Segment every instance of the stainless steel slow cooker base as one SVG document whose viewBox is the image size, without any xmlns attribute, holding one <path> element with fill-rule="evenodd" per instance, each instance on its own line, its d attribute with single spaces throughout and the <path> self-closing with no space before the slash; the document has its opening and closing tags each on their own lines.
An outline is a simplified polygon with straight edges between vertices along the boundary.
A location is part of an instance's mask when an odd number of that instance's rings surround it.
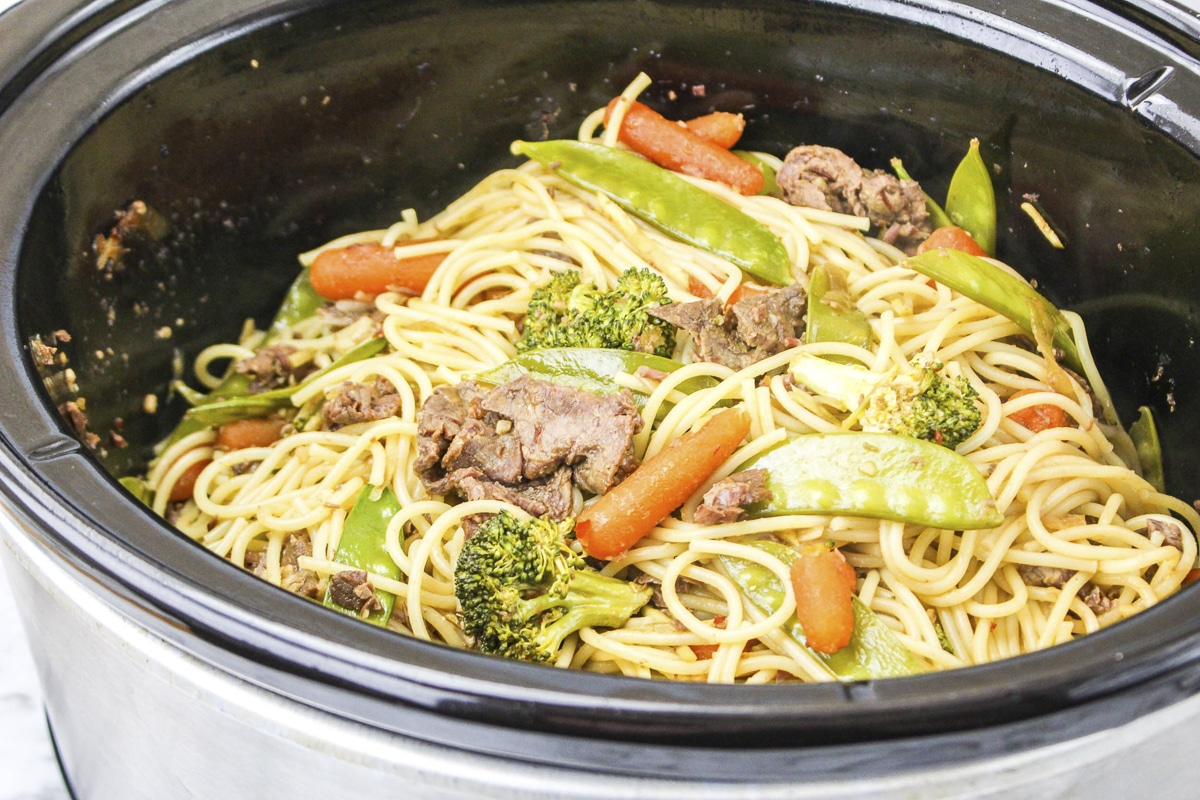
<svg viewBox="0 0 1200 800">
<path fill-rule="evenodd" d="M 59 743 L 64 768 L 79 800 L 195 798 L 276 798 L 325 800 L 353 787 L 355 795 L 460 800 L 483 798 L 765 798 L 895 800 L 899 798 L 1122 799 L 1141 796 L 1151 775 L 1155 799 L 1191 798 L 1200 779 L 1200 760 L 1183 755 L 1186 743 L 1200 740 L 1200 695 L 1122 726 L 1052 746 L 950 768 L 863 779 L 849 773 L 840 781 L 810 781 L 800 772 L 791 780 L 770 784 L 671 781 L 595 774 L 483 756 L 380 731 L 313 709 L 223 672 L 148 631 L 111 603 L 112 593 L 82 573 L 70 571 L 9 514 L 0 515 L 4 559 L 26 628 L 38 631 L 32 645 L 53 727 L 71 734 Z M 106 747 L 89 746 L 102 739 Z"/>
</svg>

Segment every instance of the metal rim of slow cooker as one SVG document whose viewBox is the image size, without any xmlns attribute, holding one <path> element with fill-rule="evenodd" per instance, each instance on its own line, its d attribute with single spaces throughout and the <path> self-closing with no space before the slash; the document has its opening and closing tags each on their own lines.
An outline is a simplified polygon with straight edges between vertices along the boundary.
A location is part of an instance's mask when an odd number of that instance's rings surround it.
<svg viewBox="0 0 1200 800">
<path fill-rule="evenodd" d="M 15 393 L 1 414 L 3 491 L 16 514 L 59 553 L 97 581 L 120 587 L 113 594 L 152 630 L 239 676 L 332 712 L 406 734 L 533 760 L 558 759 L 584 741 L 606 751 L 655 745 L 695 755 L 731 736 L 743 736 L 742 745 L 709 769 L 714 777 L 730 777 L 728 758 L 744 755 L 741 773 L 769 776 L 793 764 L 795 746 L 833 743 L 821 750 L 828 771 L 861 759 L 863 743 L 890 746 L 891 755 L 867 768 L 877 770 L 979 756 L 990 745 L 967 742 L 974 731 L 1008 725 L 1031 732 L 1060 712 L 1076 709 L 1078 715 L 1058 718 L 1060 728 L 1025 737 L 1003 736 L 991 748 L 1003 752 L 1107 727 L 1196 692 L 1200 646 L 1200 597 L 1181 597 L 1111 629 L 1055 650 L 953 673 L 863 684 L 787 687 L 716 687 L 648 682 L 560 672 L 415 642 L 402 642 L 373 628 L 348 624 L 214 560 L 194 559 L 194 550 L 137 507 L 63 430 L 39 392 L 16 332 L 12 293 L 20 236 L 4 252 L 3 275 L 6 359 L 0 365 L 0 383 Z M 0 91 L 0 125 L 8 105 L 64 58 L 77 56 L 90 37 L 110 26 L 133 24 L 143 10 L 168 3 L 110 4 L 59 29 L 34 55 L 0 67 L 12 81 Z M 237 18 L 245 28 L 312 3 L 262 3 Z M 131 525 L 162 541 L 162 552 L 141 551 L 107 532 Z M 945 5 L 904 3 L 902 12 L 918 21 L 936 22 Z M 499 747 L 478 734 L 478 723 L 513 734 Z M 564 734 L 558 750 L 544 751 L 544 733 Z M 883 2 L 846 4 L 880 14 L 893 8 Z M 603 768 L 639 773 L 653 767 L 636 763 L 614 767 L 610 761 Z M 283 621 L 290 614 L 313 624 L 307 632 Z M 244 601 L 232 602 L 218 589 L 234 586 Z M 587 749 L 574 752 L 574 764 L 591 766 Z M 939 740 L 949 747 L 931 756 L 928 745 Z M 48 3 L 65 13 L 83 3 Z M 264 608 L 286 611 L 266 616 L 250 609 Z M 973 21 L 982 26 L 996 20 L 984 14 Z M 417 721 L 403 718 L 410 711 L 422 712 Z"/>
</svg>

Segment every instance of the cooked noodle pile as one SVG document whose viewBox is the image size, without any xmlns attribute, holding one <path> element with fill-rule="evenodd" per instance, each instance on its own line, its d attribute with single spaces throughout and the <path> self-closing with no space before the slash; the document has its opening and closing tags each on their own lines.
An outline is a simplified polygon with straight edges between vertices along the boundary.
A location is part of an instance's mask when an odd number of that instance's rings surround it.
<svg viewBox="0 0 1200 800">
<path fill-rule="evenodd" d="M 766 536 L 795 547 L 807 542 L 834 542 L 857 572 L 858 595 L 928 669 L 944 669 L 984 663 L 1062 643 L 1132 615 L 1176 591 L 1196 561 L 1196 539 L 1175 518 L 1196 529 L 1200 519 L 1190 505 L 1158 492 L 1118 455 L 1091 390 L 1071 373 L 1066 393 L 1050 391 L 1047 365 L 1014 322 L 903 266 L 905 253 L 866 235 L 866 219 L 791 205 L 769 196 L 742 196 L 717 183 L 688 179 L 764 223 L 781 238 L 801 286 L 817 264 L 843 269 L 853 301 L 871 319 L 871 350 L 844 344 L 801 344 L 740 370 L 692 360 L 693 339 L 681 334 L 674 357 L 688 365 L 667 377 L 619 375 L 620 383 L 648 394 L 634 451 L 641 461 L 733 401 L 751 416 L 751 435 L 700 491 L 624 556 L 603 566 L 603 573 L 656 585 L 660 595 L 620 629 L 584 629 L 566 641 L 556 665 L 586 670 L 693 681 L 758 683 L 783 679 L 828 680 L 829 670 L 779 628 L 795 607 L 789 588 L 783 606 L 769 616 L 745 600 L 719 559 L 728 555 L 766 565 L 788 585 L 788 567 L 745 541 Z M 369 302 L 349 301 L 294 325 L 281 336 L 300 359 L 321 368 L 373 335 L 387 337 L 384 352 L 322 375 L 292 397 L 297 408 L 348 381 L 368 384 L 382 376 L 400 391 L 400 409 L 390 418 L 325 431 L 302 425 L 268 447 L 218 450 L 211 428 L 174 441 L 158 456 L 148 477 L 154 509 L 212 552 L 292 590 L 300 580 L 315 581 L 321 593 L 329 577 L 349 567 L 332 561 L 347 514 L 364 486 L 391 487 L 401 503 L 387 530 L 386 547 L 403 579 L 369 576 L 376 589 L 397 596 L 390 627 L 412 636 L 460 647 L 471 646 L 459 623 L 453 580 L 465 518 L 510 507 L 500 501 L 430 497 L 415 473 L 418 411 L 439 386 L 456 384 L 515 357 L 520 322 L 535 289 L 566 267 L 605 290 L 629 267 L 647 267 L 663 275 L 673 301 L 693 301 L 700 290 L 725 301 L 747 278 L 729 262 L 668 237 L 605 199 L 568 183 L 547 167 L 532 161 L 490 175 L 438 215 L 421 223 L 410 210 L 392 228 L 342 238 L 326 247 L 430 239 L 404 251 L 449 253 L 420 297 L 387 291 Z M 783 516 L 704 526 L 692 521 L 705 488 L 793 433 L 841 431 L 847 412 L 789 381 L 787 366 L 800 351 L 836 356 L 884 375 L 923 355 L 944 363 L 947 375 L 965 377 L 978 392 L 984 423 L 958 449 L 985 477 L 1005 521 L 994 529 L 958 531 L 842 516 Z M 248 329 L 241 342 L 206 349 L 196 364 L 197 376 L 212 389 L 229 363 L 252 356 L 266 333 Z M 1032 433 L 1007 414 L 1035 404 L 1061 407 L 1072 424 Z M 170 504 L 170 488 L 194 463 L 207 462 L 188 501 Z M 717 379 L 712 387 L 683 394 L 676 387 L 699 374 Z M 595 139 L 600 117 L 594 115 L 582 126 L 580 139 Z M 1041 391 L 1010 400 L 1022 388 Z M 576 488 L 575 511 L 586 501 Z"/>
</svg>

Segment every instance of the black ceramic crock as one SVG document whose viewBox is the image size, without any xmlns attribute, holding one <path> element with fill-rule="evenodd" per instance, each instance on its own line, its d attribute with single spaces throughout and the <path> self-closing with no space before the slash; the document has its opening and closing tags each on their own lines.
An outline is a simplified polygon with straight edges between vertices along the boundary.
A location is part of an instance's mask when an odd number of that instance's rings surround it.
<svg viewBox="0 0 1200 800">
<path fill-rule="evenodd" d="M 999 252 L 1057 302 L 1084 314 L 1100 366 L 1124 416 L 1147 404 L 1159 413 L 1171 491 L 1199 498 L 1197 305 L 1200 301 L 1200 66 L 1194 17 L 1185 8 L 1158 3 L 843 1 L 833 2 L 319 2 L 315 0 L 112 1 L 27 0 L 0 16 L 0 470 L 7 509 L 64 563 L 106 587 L 108 597 L 148 630 L 219 669 L 307 706 L 405 736 L 530 763 L 569 763 L 583 770 L 721 781 L 764 781 L 922 769 L 1061 742 L 1107 729 L 1191 697 L 1200 687 L 1200 593 L 1191 589 L 1128 621 L 1064 647 L 952 673 L 844 685 L 706 686 L 578 674 L 507 661 L 411 640 L 333 614 L 212 557 L 141 507 L 115 480 L 139 470 L 182 410 L 168 395 L 173 359 L 185 363 L 205 345 L 234 338 L 245 317 L 268 318 L 297 270 L 296 254 L 343 233 L 388 225 L 407 206 L 429 216 L 490 170 L 513 164 L 511 139 L 565 136 L 642 69 L 656 79 L 647 99 L 683 115 L 721 109 L 747 115 L 747 146 L 780 154 L 801 141 L 836 145 L 873 168 L 897 156 L 938 195 L 971 136 L 980 138 L 996 172 L 1002 207 Z M 92 242 L 133 199 L 146 202 L 170 223 L 166 238 L 134 249 L 116 275 L 96 269 Z M 61 368 L 35 368 L 29 342 L 67 331 L 62 345 L 100 445 L 82 446 L 55 410 L 63 395 Z M 1052 248 L 1017 206 L 1032 194 L 1065 238 L 1066 248 Z"/>
</svg>

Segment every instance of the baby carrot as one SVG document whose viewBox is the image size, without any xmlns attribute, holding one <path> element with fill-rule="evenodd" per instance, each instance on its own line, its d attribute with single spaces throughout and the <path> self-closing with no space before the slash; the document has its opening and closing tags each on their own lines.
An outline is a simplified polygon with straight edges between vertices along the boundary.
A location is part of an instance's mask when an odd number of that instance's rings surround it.
<svg viewBox="0 0 1200 800">
<path fill-rule="evenodd" d="M 744 195 L 755 195 L 762 189 L 764 178 L 758 167 L 662 116 L 643 104 L 635 102 L 628 108 L 617 137 L 632 149 L 660 166 L 685 174 L 725 183 Z M 606 109 L 606 124 L 610 117 L 617 101 L 615 98 Z"/>
<path fill-rule="evenodd" d="M 319 254 L 310 267 L 310 282 L 318 294 L 329 300 L 351 299 L 360 294 L 379 294 L 395 287 L 416 294 L 422 292 L 434 272 L 445 257 L 446 253 L 435 253 L 398 259 L 395 254 L 396 248 L 373 244 L 356 244 L 345 247 L 327 250 Z"/>
<path fill-rule="evenodd" d="M 687 129 L 704 139 L 724 149 L 730 149 L 738 142 L 745 128 L 745 121 L 743 115 L 726 112 L 715 112 L 688 120 L 684 123 Z"/>
<path fill-rule="evenodd" d="M 1007 416 L 1014 421 L 1035 433 L 1052 428 L 1071 427 L 1070 421 L 1065 411 L 1058 406 L 1048 403 L 1035 405 L 1011 412 Z M 1011 400 L 1043 390 L 1025 389 L 1017 392 L 1008 399 Z"/>
<path fill-rule="evenodd" d="M 259 417 L 231 421 L 219 426 L 217 430 L 216 446 L 228 450 L 236 450 L 251 447 L 263 447 L 268 446 L 280 438 L 284 423 L 283 419 L 271 417 Z"/>
<path fill-rule="evenodd" d="M 206 460 L 192 464 L 188 469 L 184 471 L 172 486 L 169 496 L 170 502 L 177 502 L 191 498 L 197 478 L 210 461 Z"/>
<path fill-rule="evenodd" d="M 644 462 L 619 484 L 582 511 L 576 522 L 576 535 L 588 556 L 610 561 L 624 553 L 692 495 L 733 452 L 750 431 L 749 415 L 737 407 L 720 411 L 699 429 L 685 434 Z"/>
<path fill-rule="evenodd" d="M 849 644 L 854 630 L 853 593 L 856 586 L 855 572 L 839 551 L 817 546 L 808 546 L 791 565 L 790 574 L 796 598 L 796 616 L 803 630 L 808 647 L 822 653 L 834 653 Z"/>
<path fill-rule="evenodd" d="M 940 248 L 956 250 L 978 256 L 987 257 L 987 253 L 965 229 L 952 225 L 936 228 L 925 241 L 918 248 L 918 253 L 923 253 L 929 250 Z"/>
</svg>

